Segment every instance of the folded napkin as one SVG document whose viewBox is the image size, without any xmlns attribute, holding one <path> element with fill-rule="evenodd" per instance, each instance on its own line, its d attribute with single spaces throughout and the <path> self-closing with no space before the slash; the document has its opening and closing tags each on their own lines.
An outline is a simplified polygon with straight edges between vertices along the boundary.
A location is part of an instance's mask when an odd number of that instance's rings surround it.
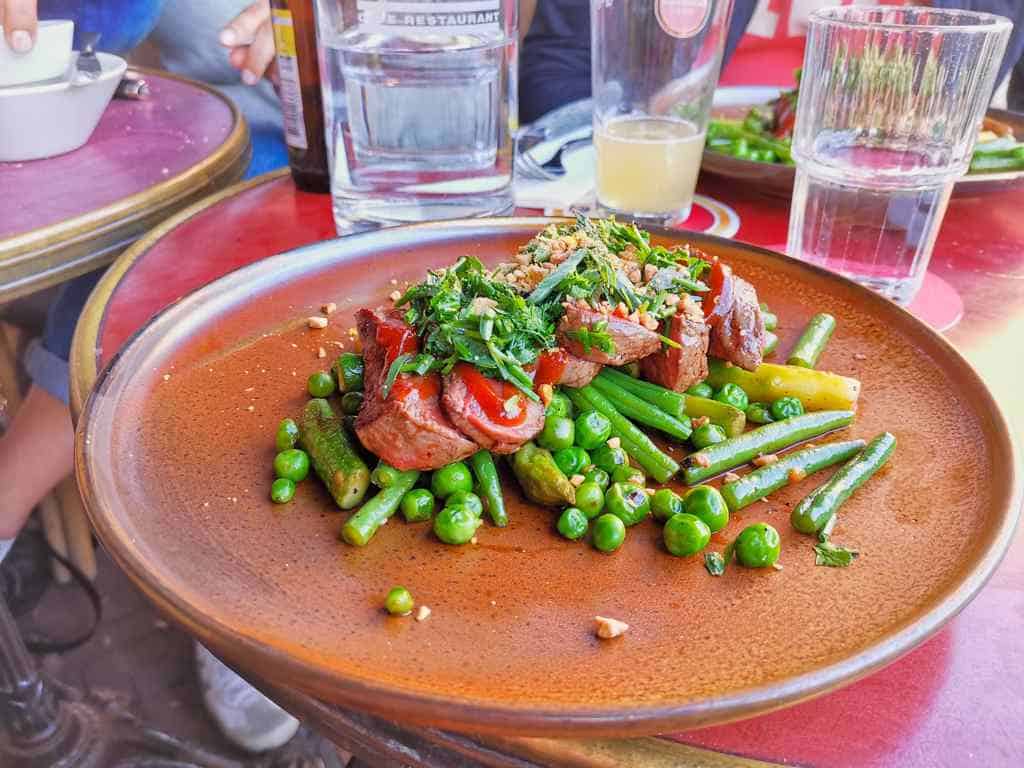
<svg viewBox="0 0 1024 768">
<path fill-rule="evenodd" d="M 514 180 L 513 191 L 516 206 L 522 208 L 540 209 L 549 215 L 557 215 L 575 209 L 588 209 L 593 206 L 595 199 L 595 156 L 592 144 L 584 144 L 563 153 L 562 165 L 567 173 L 553 181 L 537 180 L 517 174 Z M 586 136 L 589 132 L 589 127 L 575 134 L 570 134 L 539 144 L 529 151 L 538 164 L 546 162 L 567 142 Z"/>
</svg>

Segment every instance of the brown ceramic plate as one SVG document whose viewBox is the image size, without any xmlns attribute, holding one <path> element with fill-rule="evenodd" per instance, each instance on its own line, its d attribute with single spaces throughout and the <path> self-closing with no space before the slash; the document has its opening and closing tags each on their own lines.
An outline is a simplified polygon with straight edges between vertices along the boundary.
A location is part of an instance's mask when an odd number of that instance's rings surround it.
<svg viewBox="0 0 1024 768">
<path fill-rule="evenodd" d="M 705 149 L 703 153 L 701 168 L 710 174 L 748 183 L 752 188 L 772 196 L 789 198 L 792 193 L 795 177 L 795 167 L 786 165 L 752 161 Z M 957 181 L 952 192 L 953 197 L 973 197 L 999 192 L 1024 183 L 1024 171 L 966 175 Z M 1016 136 L 1024 138 L 1024 114 L 997 109 L 989 109 L 989 116 L 1011 125 Z M 750 107 L 730 107 L 716 109 L 717 116 L 735 119 L 746 114 Z"/>
<path fill-rule="evenodd" d="M 731 262 L 781 317 L 781 350 L 787 350 L 812 312 L 830 311 L 840 323 L 821 365 L 863 380 L 863 402 L 851 435 L 869 438 L 887 428 L 900 439 L 895 459 L 845 506 L 835 537 L 863 552 L 851 569 L 815 567 L 811 540 L 790 530 L 789 507 L 822 479 L 816 476 L 741 513 L 710 544 L 718 551 L 749 522 L 775 523 L 783 538 L 782 571 L 730 568 L 722 578 L 709 577 L 700 558 L 677 559 L 665 553 L 653 521 L 632 528 L 623 549 L 611 556 L 557 536 L 552 512 L 524 503 L 507 481 L 511 527 L 480 529 L 478 545 L 451 548 L 434 539 L 428 526 L 392 521 L 362 550 L 336 541 L 342 519 L 315 479 L 301 484 L 294 503 L 281 507 L 267 500 L 276 424 L 304 404 L 306 376 L 326 365 L 315 353 L 348 347 L 354 309 L 379 303 L 399 284 L 469 252 L 491 263 L 506 257 L 541 227 L 545 219 L 498 219 L 403 227 L 317 244 L 246 267 L 190 295 L 148 323 L 102 374 L 79 424 L 77 473 L 97 532 L 113 556 L 160 608 L 242 669 L 390 719 L 471 731 L 524 734 L 646 734 L 739 718 L 815 695 L 869 673 L 922 642 L 968 602 L 992 572 L 1009 541 L 1021 501 L 1013 445 L 998 407 L 975 372 L 940 336 L 896 306 L 853 283 L 775 253 L 713 237 L 675 233 L 661 240 L 690 240 Z M 385 591 L 400 583 L 434 611 L 427 621 L 387 617 L 381 609 Z M 593 637 L 593 616 L 623 619 L 632 626 L 627 635 L 607 643 Z M 304 319 L 329 300 L 339 304 L 327 330 L 311 331 Z"/>
</svg>

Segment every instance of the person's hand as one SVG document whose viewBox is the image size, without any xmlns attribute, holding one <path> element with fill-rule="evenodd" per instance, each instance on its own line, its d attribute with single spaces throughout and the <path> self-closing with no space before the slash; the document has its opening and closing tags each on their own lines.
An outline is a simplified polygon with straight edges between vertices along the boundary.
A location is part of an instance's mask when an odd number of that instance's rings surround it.
<svg viewBox="0 0 1024 768">
<path fill-rule="evenodd" d="M 241 71 L 242 81 L 249 85 L 256 85 L 264 75 L 273 78 L 275 74 L 275 50 L 269 0 L 256 0 L 220 31 L 220 43 L 229 49 L 228 58 L 231 65 Z M 0 0 L 0 2 L 9 2 L 17 0 Z"/>
<path fill-rule="evenodd" d="M 8 46 L 14 51 L 22 53 L 29 51 L 35 43 L 37 27 L 37 0 L 0 0 L 0 20 Z"/>
</svg>

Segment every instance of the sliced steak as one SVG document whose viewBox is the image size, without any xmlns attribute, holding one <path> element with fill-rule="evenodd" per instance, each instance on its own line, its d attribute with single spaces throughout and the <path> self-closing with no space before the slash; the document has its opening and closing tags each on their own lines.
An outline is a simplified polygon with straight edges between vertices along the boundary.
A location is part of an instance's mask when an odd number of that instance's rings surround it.
<svg viewBox="0 0 1024 768">
<path fill-rule="evenodd" d="M 755 288 L 750 283 L 733 275 L 728 275 L 731 282 L 731 304 L 726 311 L 712 313 L 708 320 L 710 327 L 709 354 L 735 364 L 747 370 L 754 370 L 761 364 L 766 341 L 764 323 Z"/>
<path fill-rule="evenodd" d="M 669 389 L 681 392 L 708 376 L 707 353 L 709 342 L 709 330 L 699 306 L 690 297 L 684 297 L 677 309 L 677 313 L 671 318 L 666 336 L 679 344 L 681 348 L 666 347 L 640 361 L 643 378 Z"/>
<path fill-rule="evenodd" d="M 585 386 L 595 378 L 603 366 L 601 363 L 583 359 L 567 352 L 563 370 L 557 384 L 577 388 Z"/>
<path fill-rule="evenodd" d="M 567 304 L 565 313 L 557 326 L 557 336 L 559 343 L 573 355 L 587 361 L 608 365 L 619 366 L 638 360 L 659 350 L 660 342 L 658 333 L 630 320 L 581 307 L 577 304 Z M 611 352 L 602 351 L 592 346 L 588 352 L 581 343 L 568 335 L 570 331 L 575 331 L 585 327 L 592 328 L 601 322 L 606 322 L 605 332 L 611 336 L 614 347 Z"/>
<path fill-rule="evenodd" d="M 355 424 L 355 430 L 364 447 L 392 466 L 402 470 L 432 470 L 468 456 L 478 450 L 478 446 L 455 429 L 440 406 L 441 381 L 438 373 L 421 376 L 410 374 L 400 374 L 386 400 L 381 395 L 381 387 L 391 361 L 403 352 L 416 351 L 418 344 L 410 328 L 404 324 L 399 313 L 362 309 L 356 314 L 364 359 L 364 400 Z"/>
<path fill-rule="evenodd" d="M 483 376 L 469 364 L 459 363 L 444 380 L 443 408 L 454 425 L 478 445 L 495 453 L 512 453 L 543 430 L 546 410 L 541 403 L 528 399 L 510 384 Z"/>
</svg>

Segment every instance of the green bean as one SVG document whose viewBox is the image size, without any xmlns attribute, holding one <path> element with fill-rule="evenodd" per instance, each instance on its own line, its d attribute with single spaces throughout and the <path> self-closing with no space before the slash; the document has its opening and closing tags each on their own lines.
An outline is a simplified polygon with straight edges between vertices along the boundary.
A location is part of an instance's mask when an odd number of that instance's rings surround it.
<svg viewBox="0 0 1024 768">
<path fill-rule="evenodd" d="M 581 410 L 592 409 L 601 412 L 611 421 L 614 435 L 620 438 L 621 446 L 645 471 L 659 482 L 664 483 L 678 471 L 679 467 L 678 463 L 659 449 L 650 438 L 625 417 L 598 391 L 589 385 L 579 389 L 566 388 L 567 393 L 577 408 Z"/>
<path fill-rule="evenodd" d="M 774 331 L 777 329 L 778 321 L 777 315 L 765 309 L 762 312 L 762 317 L 766 331 Z"/>
<path fill-rule="evenodd" d="M 792 351 L 788 359 L 788 364 L 807 368 L 814 368 L 820 356 L 828 342 L 835 328 L 836 322 L 832 315 L 825 313 L 819 313 L 812 317 Z"/>
<path fill-rule="evenodd" d="M 884 465 L 895 449 L 896 439 L 891 433 L 885 432 L 875 438 L 857 455 L 836 472 L 826 483 L 806 497 L 792 510 L 791 521 L 795 529 L 803 533 L 812 534 L 817 533 L 824 529 L 848 497 L 862 485 L 880 468 Z"/>
<path fill-rule="evenodd" d="M 685 410 L 686 398 L 682 393 L 675 392 L 655 384 L 634 378 L 613 369 L 605 367 L 600 372 L 597 378 L 610 382 L 633 394 L 658 408 L 672 417 L 681 420 L 687 415 Z"/>
<path fill-rule="evenodd" d="M 862 450 L 865 444 L 864 440 L 851 440 L 810 447 L 787 454 L 774 463 L 757 469 L 735 481 L 724 484 L 720 490 L 730 510 L 734 512 L 744 508 L 794 481 L 850 458 Z"/>
<path fill-rule="evenodd" d="M 614 383 L 597 377 L 590 384 L 608 399 L 618 411 L 631 420 L 658 430 L 681 441 L 688 440 L 693 430 L 688 420 L 682 422 L 648 402 Z"/>
<path fill-rule="evenodd" d="M 762 352 L 765 356 L 773 354 L 777 350 L 779 342 L 779 337 L 774 333 L 770 331 L 766 331 L 765 336 L 765 343 Z"/>
<path fill-rule="evenodd" d="M 686 395 L 686 415 L 692 418 L 698 418 L 707 417 L 711 423 L 718 425 L 724 429 L 728 437 L 734 437 L 743 433 L 747 421 L 744 412 L 731 405 L 708 398 Z"/>
<path fill-rule="evenodd" d="M 823 411 L 803 415 L 761 426 L 744 434 L 707 447 L 687 456 L 684 462 L 684 477 L 687 485 L 695 485 L 711 477 L 748 462 L 757 456 L 770 453 L 796 443 L 848 425 L 853 421 L 854 415 L 853 411 Z"/>
<path fill-rule="evenodd" d="M 504 503 L 500 480 L 493 458 L 488 451 L 482 450 L 472 456 L 469 461 L 474 474 L 476 475 L 478 488 L 486 509 L 494 524 L 499 527 L 505 527 L 508 523 L 508 518 Z"/>
<path fill-rule="evenodd" d="M 344 540 L 354 546 L 365 546 L 383 523 L 397 511 L 404 495 L 412 489 L 419 477 L 419 472 L 414 470 L 400 473 L 389 487 L 383 489 L 361 507 L 343 526 L 341 534 Z"/>
</svg>

